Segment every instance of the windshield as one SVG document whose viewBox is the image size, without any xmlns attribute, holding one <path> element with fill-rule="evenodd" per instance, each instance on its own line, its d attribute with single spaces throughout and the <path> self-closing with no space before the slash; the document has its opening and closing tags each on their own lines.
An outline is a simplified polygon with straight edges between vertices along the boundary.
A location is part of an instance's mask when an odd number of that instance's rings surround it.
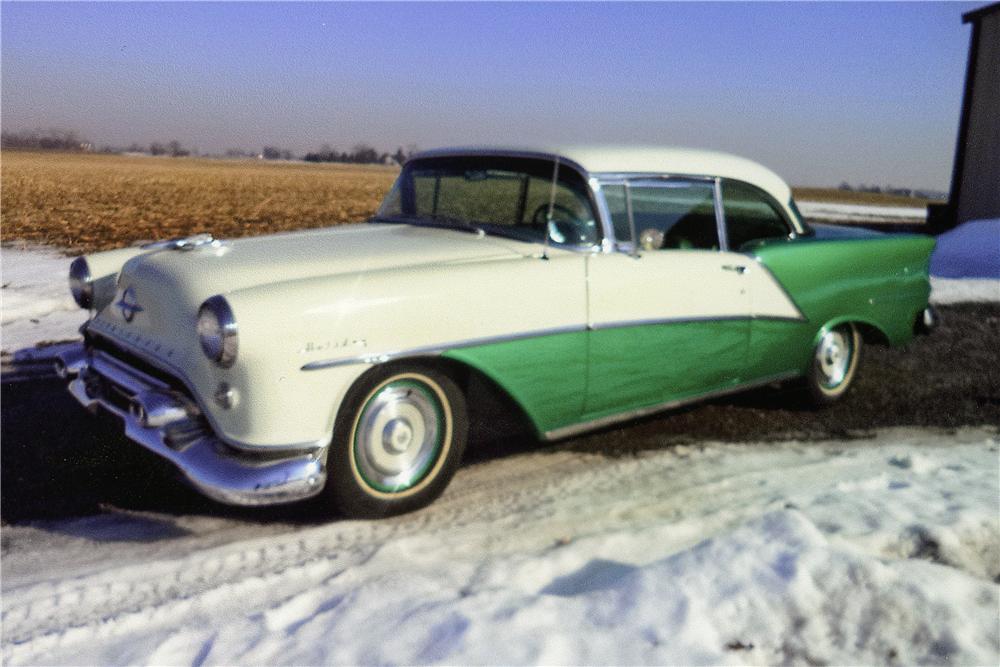
<svg viewBox="0 0 1000 667">
<path fill-rule="evenodd" d="M 546 159 L 491 156 L 425 158 L 408 162 L 375 216 L 375 221 L 412 223 L 480 231 L 531 242 L 544 242 L 547 230 L 549 243 L 575 247 L 594 246 L 601 240 L 586 183 L 576 171 L 564 165 L 559 168 L 553 197 L 554 162 Z"/>
</svg>

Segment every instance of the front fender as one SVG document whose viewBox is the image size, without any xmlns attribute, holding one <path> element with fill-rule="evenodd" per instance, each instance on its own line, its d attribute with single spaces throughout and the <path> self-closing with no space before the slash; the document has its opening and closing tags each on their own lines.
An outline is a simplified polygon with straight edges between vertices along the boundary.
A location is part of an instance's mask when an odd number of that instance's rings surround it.
<svg viewBox="0 0 1000 667">
<path fill-rule="evenodd" d="M 329 437 L 340 401 L 359 376 L 374 364 L 401 357 L 445 353 L 454 348 L 496 350 L 491 341 L 552 333 L 573 326 L 582 329 L 586 326 L 585 262 L 582 254 L 551 254 L 549 261 L 522 257 L 309 278 L 251 287 L 225 294 L 239 327 L 239 352 L 236 364 L 226 372 L 230 383 L 245 395 L 244 409 L 218 419 L 243 432 L 239 440 L 251 442 L 288 442 L 290 432 L 300 441 Z M 580 397 L 585 376 L 581 362 L 563 387 L 547 389 Z M 577 357 L 585 355 L 586 347 L 580 345 Z M 520 344 L 514 352 L 524 352 Z"/>
</svg>

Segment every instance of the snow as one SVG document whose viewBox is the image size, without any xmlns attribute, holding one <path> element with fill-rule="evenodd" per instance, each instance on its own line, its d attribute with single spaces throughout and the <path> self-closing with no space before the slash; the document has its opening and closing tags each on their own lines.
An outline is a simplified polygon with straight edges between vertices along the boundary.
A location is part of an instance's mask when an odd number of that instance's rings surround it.
<svg viewBox="0 0 1000 667">
<path fill-rule="evenodd" d="M 931 259 L 931 274 L 937 276 L 951 278 L 1000 279 L 1000 218 L 966 221 L 938 237 L 936 247 Z"/>
<path fill-rule="evenodd" d="M 988 279 L 953 279 L 931 276 L 930 280 L 932 288 L 931 303 L 942 305 L 967 302 L 995 302 L 1000 301 L 1000 280 Z"/>
<path fill-rule="evenodd" d="M 981 428 L 948 433 L 895 429 L 843 442 L 680 445 L 622 459 L 555 448 L 464 467 L 439 502 L 415 514 L 379 522 L 346 521 L 312 525 L 262 524 L 210 517 L 132 514 L 4 527 L 3 632 L 4 664 L 624 664 L 923 663 L 998 664 L 1000 649 L 997 623 L 1000 558 L 998 434 Z"/>
<path fill-rule="evenodd" d="M 78 328 L 86 319 L 86 313 L 79 308 L 69 293 L 67 278 L 70 259 L 51 250 L 35 248 L 14 248 L 2 247 L 0 251 L 0 273 L 2 284 L 0 291 L 0 327 L 0 349 L 9 352 L 30 347 L 41 341 L 59 341 L 79 338 Z"/>
<path fill-rule="evenodd" d="M 847 222 L 856 223 L 889 223 L 893 222 L 908 223 L 922 222 L 926 220 L 926 207 L 905 207 L 870 205 L 846 204 L 823 202 L 797 201 L 796 204 L 803 216 L 810 220 Z"/>
<path fill-rule="evenodd" d="M 556 447 L 463 467 L 441 499 L 421 512 L 379 522 L 292 523 L 238 518 L 246 514 L 138 513 L 109 508 L 100 516 L 3 526 L 2 633 L 0 652 L 3 664 L 247 664 L 397 663 L 475 664 L 621 664 L 924 663 L 997 664 L 1000 660 L 997 614 L 1000 609 L 1000 465 L 997 430 L 979 428 L 950 433 L 895 429 L 842 441 L 739 444 L 696 443 L 618 459 Z M 3 248 L 3 350 L 15 351 L 41 340 L 73 338 L 83 315 L 66 294 L 67 259 L 44 250 Z M 1000 300 L 1000 281 L 932 279 L 934 301 Z"/>
</svg>

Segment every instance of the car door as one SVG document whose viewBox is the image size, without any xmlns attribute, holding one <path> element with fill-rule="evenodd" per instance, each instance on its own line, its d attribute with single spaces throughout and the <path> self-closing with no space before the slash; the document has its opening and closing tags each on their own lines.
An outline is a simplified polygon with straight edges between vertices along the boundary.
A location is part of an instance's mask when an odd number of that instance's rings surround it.
<svg viewBox="0 0 1000 667">
<path fill-rule="evenodd" d="M 749 343 L 751 306 L 746 273 L 751 269 L 748 256 L 722 250 L 716 183 L 711 179 L 637 179 L 603 183 L 601 188 L 618 238 L 637 239 L 622 252 L 596 254 L 588 259 L 589 334 L 586 418 L 592 418 L 653 406 L 729 387 L 740 381 Z"/>
</svg>

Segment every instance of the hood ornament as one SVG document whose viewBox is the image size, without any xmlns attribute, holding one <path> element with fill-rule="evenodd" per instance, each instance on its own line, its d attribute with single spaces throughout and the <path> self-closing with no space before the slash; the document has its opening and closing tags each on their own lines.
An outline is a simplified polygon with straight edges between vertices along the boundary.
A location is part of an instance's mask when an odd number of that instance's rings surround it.
<svg viewBox="0 0 1000 667">
<path fill-rule="evenodd" d="M 216 247 L 220 246 L 222 242 L 216 239 L 209 233 L 202 233 L 186 237 L 180 237 L 146 244 L 141 246 L 142 249 L 150 250 L 161 249 L 172 249 L 185 251 L 194 249 L 205 246 L 211 246 Z"/>
<path fill-rule="evenodd" d="M 115 305 L 119 308 L 126 323 L 131 323 L 138 312 L 142 312 L 143 308 L 139 305 L 136 298 L 134 287 L 127 287 L 124 291 L 120 300 Z"/>
</svg>

